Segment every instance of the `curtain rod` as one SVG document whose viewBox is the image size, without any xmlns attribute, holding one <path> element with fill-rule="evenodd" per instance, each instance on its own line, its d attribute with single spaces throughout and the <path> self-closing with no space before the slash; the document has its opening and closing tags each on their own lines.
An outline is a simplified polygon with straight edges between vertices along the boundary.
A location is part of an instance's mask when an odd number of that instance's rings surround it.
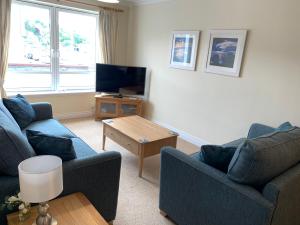
<svg viewBox="0 0 300 225">
<path fill-rule="evenodd" d="M 108 10 L 118 12 L 124 12 L 124 10 L 116 8 L 109 7 L 96 5 L 94 4 L 86 3 L 74 0 L 56 0 L 59 2 L 63 1 L 68 2 L 80 4 L 89 6 L 96 7 L 106 10 Z"/>
</svg>

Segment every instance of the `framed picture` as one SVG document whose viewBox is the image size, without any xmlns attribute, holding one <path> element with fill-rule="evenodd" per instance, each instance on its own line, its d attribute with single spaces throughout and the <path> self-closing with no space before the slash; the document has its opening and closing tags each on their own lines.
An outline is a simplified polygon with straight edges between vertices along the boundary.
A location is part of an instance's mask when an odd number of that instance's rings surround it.
<svg viewBox="0 0 300 225">
<path fill-rule="evenodd" d="M 175 31 L 172 35 L 172 47 L 170 61 L 170 67 L 175 68 L 189 70 L 195 70 L 196 66 L 196 60 L 197 56 L 198 46 L 200 31 Z"/>
<path fill-rule="evenodd" d="M 205 70 L 206 72 L 237 77 L 240 77 L 240 72 L 243 55 L 246 38 L 247 34 L 247 30 L 209 30 L 209 45 L 208 49 L 207 60 Z"/>
</svg>

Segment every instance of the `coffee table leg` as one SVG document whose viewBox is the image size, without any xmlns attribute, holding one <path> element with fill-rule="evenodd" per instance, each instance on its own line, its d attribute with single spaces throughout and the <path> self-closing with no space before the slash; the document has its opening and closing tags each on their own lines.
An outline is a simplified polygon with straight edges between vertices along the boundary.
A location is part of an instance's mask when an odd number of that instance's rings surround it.
<svg viewBox="0 0 300 225">
<path fill-rule="evenodd" d="M 139 162 L 139 177 L 142 177 L 142 173 L 144 161 L 144 148 L 142 147 L 140 147 Z"/>
<path fill-rule="evenodd" d="M 103 125 L 103 130 L 102 143 L 102 149 L 105 150 L 105 144 L 106 140 L 105 131 L 105 125 Z"/>
<path fill-rule="evenodd" d="M 103 134 L 102 140 L 103 138 L 102 143 L 102 148 L 105 152 L 105 148 L 106 136 Z"/>
</svg>

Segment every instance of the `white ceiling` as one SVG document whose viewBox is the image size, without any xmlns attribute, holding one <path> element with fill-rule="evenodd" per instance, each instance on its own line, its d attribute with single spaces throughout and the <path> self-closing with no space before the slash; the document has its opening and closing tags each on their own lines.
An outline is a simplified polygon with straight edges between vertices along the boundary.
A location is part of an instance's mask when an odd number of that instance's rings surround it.
<svg viewBox="0 0 300 225">
<path fill-rule="evenodd" d="M 131 3 L 135 5 L 151 4 L 167 1 L 171 1 L 169 0 L 123 0 L 123 2 L 127 2 Z"/>
</svg>

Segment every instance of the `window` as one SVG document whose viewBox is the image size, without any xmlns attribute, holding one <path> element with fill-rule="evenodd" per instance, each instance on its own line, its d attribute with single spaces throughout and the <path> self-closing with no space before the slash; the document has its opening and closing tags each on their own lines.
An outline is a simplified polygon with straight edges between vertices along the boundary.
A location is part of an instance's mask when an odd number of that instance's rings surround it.
<svg viewBox="0 0 300 225">
<path fill-rule="evenodd" d="M 11 31 L 8 70 L 5 86 L 8 91 L 57 91 L 80 90 L 89 90 L 94 89 L 95 83 L 95 69 L 97 54 L 97 15 L 90 13 L 37 4 L 20 2 L 16 1 L 12 5 Z"/>
</svg>

